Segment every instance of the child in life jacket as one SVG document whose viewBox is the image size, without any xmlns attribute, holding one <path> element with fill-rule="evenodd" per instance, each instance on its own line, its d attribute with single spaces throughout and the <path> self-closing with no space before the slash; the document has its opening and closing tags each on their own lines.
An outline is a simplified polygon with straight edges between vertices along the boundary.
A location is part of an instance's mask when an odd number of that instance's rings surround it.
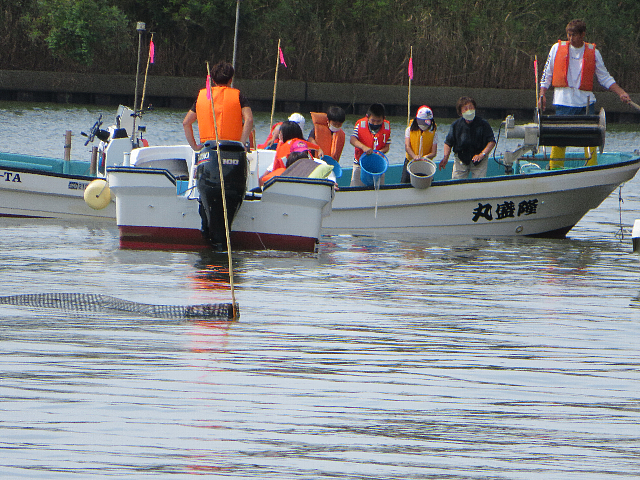
<svg viewBox="0 0 640 480">
<path fill-rule="evenodd" d="M 383 104 L 377 103 L 371 105 L 368 110 L 366 116 L 357 121 L 350 139 L 350 143 L 354 146 L 354 163 L 350 186 L 364 186 L 360 178 L 361 171 L 360 162 L 360 158 L 363 154 L 370 154 L 375 150 L 385 154 L 389 151 L 391 141 L 390 134 L 390 122 L 385 119 L 385 110 Z M 380 184 L 384 184 L 384 173 L 380 178 Z"/>
<path fill-rule="evenodd" d="M 321 149 L 317 154 L 321 157 L 327 155 L 337 162 L 339 162 L 343 149 L 345 140 L 345 134 L 342 127 L 346 117 L 345 111 L 340 106 L 330 106 L 326 113 L 309 112 L 313 122 L 313 126 L 309 135 L 308 141 L 317 143 Z"/>
<path fill-rule="evenodd" d="M 276 149 L 280 141 L 279 139 L 279 135 L 283 122 L 277 122 L 272 128 L 269 134 L 265 143 L 258 145 L 258 148 L 269 149 Z M 305 125 L 305 120 L 304 116 L 299 113 L 294 113 L 289 116 L 288 121 L 295 122 L 299 125 L 303 132 Z"/>
<path fill-rule="evenodd" d="M 421 159 L 434 159 L 437 153 L 437 145 L 438 141 L 437 126 L 431 109 L 427 106 L 423 105 L 417 111 L 416 115 L 411 124 L 405 131 L 405 144 L 406 158 L 402 170 L 401 183 L 410 183 L 410 176 L 407 167 L 411 161 Z"/>
</svg>

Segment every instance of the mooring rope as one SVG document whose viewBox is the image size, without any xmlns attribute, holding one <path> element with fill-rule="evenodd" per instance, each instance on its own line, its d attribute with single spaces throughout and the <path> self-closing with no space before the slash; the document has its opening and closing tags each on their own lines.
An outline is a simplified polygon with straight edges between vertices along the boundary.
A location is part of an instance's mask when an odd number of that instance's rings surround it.
<svg viewBox="0 0 640 480">
<path fill-rule="evenodd" d="M 106 310 L 110 311 L 134 313 L 156 317 L 178 319 L 207 318 L 234 319 L 234 307 L 229 303 L 192 305 L 187 306 L 169 305 L 154 305 L 129 301 L 110 296 L 98 294 L 64 293 L 44 293 L 42 294 L 26 294 L 0 297 L 0 304 L 46 308 L 53 308 L 71 311 L 88 311 L 97 312 Z"/>
</svg>

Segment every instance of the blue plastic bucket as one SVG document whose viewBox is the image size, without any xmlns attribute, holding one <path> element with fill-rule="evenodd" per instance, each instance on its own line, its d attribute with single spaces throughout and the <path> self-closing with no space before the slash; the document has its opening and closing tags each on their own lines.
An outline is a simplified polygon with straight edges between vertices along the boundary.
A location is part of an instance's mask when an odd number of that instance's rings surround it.
<svg viewBox="0 0 640 480">
<path fill-rule="evenodd" d="M 333 166 L 333 172 L 336 178 L 336 179 L 340 178 L 342 174 L 342 170 L 341 167 L 338 162 L 328 155 L 324 155 L 322 158 L 323 161 L 328 164 L 332 166 Z"/>
<path fill-rule="evenodd" d="M 359 158 L 361 170 L 360 178 L 362 183 L 367 186 L 373 186 L 375 182 L 380 176 L 386 172 L 389 163 L 387 157 L 381 152 L 375 150 L 370 154 L 364 154 Z"/>
</svg>

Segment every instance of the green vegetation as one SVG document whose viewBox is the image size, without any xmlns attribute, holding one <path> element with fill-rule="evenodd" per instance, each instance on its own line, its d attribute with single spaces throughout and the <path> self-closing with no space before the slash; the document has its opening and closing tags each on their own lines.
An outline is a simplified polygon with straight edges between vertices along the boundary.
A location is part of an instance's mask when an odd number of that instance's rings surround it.
<svg viewBox="0 0 640 480">
<path fill-rule="evenodd" d="M 277 44 L 279 37 L 288 67 L 280 70 L 280 79 L 327 82 L 387 84 L 408 84 L 407 69 L 411 45 L 413 49 L 414 85 L 496 88 L 530 88 L 534 85 L 533 60 L 537 56 L 541 71 L 550 46 L 564 35 L 564 26 L 572 18 L 583 18 L 588 24 L 587 40 L 597 44 L 611 73 L 622 87 L 630 91 L 640 91 L 640 1 L 632 0 L 551 1 L 547 0 L 302 0 L 241 0 L 237 62 L 238 77 L 246 79 L 271 79 L 275 68 Z M 145 21 L 144 58 L 151 31 L 155 34 L 156 62 L 152 70 L 153 75 L 196 76 L 205 74 L 205 61 L 232 60 L 236 0 L 103 0 L 97 3 L 86 0 L 0 0 L 0 69 L 21 69 L 135 74 L 138 36 L 135 29 L 136 21 Z"/>
</svg>

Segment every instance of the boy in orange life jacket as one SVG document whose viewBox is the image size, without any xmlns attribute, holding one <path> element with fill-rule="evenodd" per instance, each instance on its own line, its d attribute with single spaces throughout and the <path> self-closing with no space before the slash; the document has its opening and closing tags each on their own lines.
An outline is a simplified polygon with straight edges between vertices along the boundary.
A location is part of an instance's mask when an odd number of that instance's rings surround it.
<svg viewBox="0 0 640 480">
<path fill-rule="evenodd" d="M 354 157 L 354 163 L 350 186 L 364 186 L 360 179 L 361 170 L 359 160 L 363 153 L 370 154 L 375 150 L 379 151 L 386 154 L 389 150 L 391 140 L 390 135 L 390 123 L 385 118 L 385 110 L 382 104 L 377 103 L 371 105 L 368 110 L 366 116 L 357 121 L 350 139 L 350 143 L 355 147 Z M 384 184 L 384 173 L 380 179 L 380 184 Z"/>
<path fill-rule="evenodd" d="M 228 140 L 239 141 L 246 145 L 253 128 L 253 115 L 247 100 L 238 90 L 230 87 L 234 74 L 234 68 L 230 63 L 220 62 L 213 67 L 212 78 L 214 85 L 211 91 L 215 112 L 215 125 L 217 125 L 217 139 L 222 140 Z M 183 120 L 183 125 L 186 139 L 193 150 L 200 150 L 206 141 L 211 140 L 216 141 L 216 131 L 214 127 L 213 115 L 211 111 L 211 99 L 207 98 L 207 88 L 201 90 L 196 101 Z M 193 123 L 198 122 L 200 144 L 196 143 L 193 131 Z"/>
<path fill-rule="evenodd" d="M 620 100 L 625 103 L 630 103 L 630 96 L 619 86 L 608 72 L 603 62 L 600 52 L 595 48 L 595 44 L 585 43 L 586 25 L 583 20 L 572 20 L 566 27 L 567 41 L 559 41 L 551 47 L 544 69 L 541 81 L 540 90 L 539 106 L 543 112 L 546 108 L 546 92 L 550 86 L 554 85 L 554 96 L 553 101 L 557 115 L 566 115 L 595 114 L 595 96 L 593 92 L 593 81 L 594 73 L 602 87 L 619 95 Z M 550 168 L 563 168 L 564 160 L 555 160 L 565 158 L 565 147 L 552 147 L 551 155 Z M 585 152 L 590 159 L 586 165 L 597 165 L 596 154 L 596 148 L 592 147 L 590 153 Z"/>
<path fill-rule="evenodd" d="M 344 145 L 345 138 L 345 134 L 342 128 L 346 116 L 344 110 L 338 106 L 330 106 L 326 114 L 322 113 L 310 112 L 313 123 L 312 129 L 308 137 L 308 141 L 316 143 L 321 147 L 322 154 L 332 157 L 335 161 L 339 162 Z"/>
</svg>

